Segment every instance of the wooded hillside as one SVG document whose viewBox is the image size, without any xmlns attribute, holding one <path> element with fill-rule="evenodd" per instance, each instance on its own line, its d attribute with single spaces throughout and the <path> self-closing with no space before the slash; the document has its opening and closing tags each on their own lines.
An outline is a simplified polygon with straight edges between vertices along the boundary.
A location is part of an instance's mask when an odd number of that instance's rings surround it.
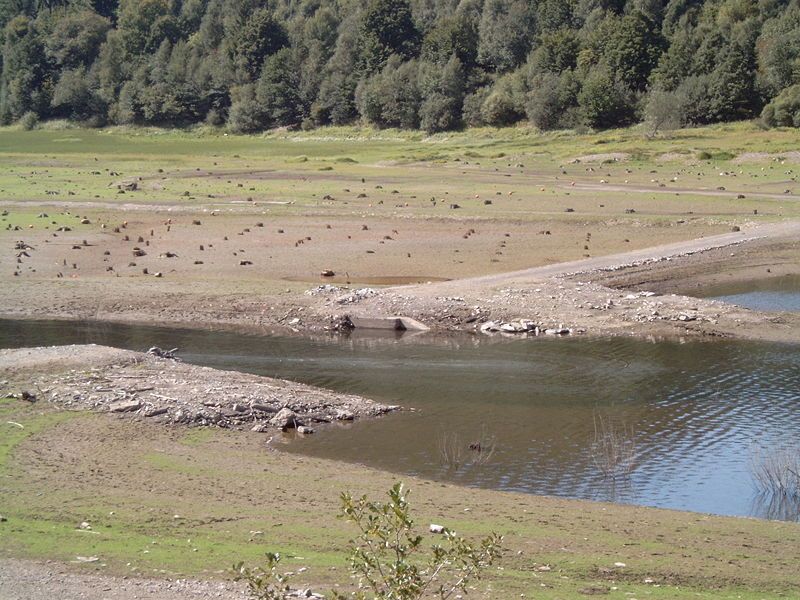
<svg viewBox="0 0 800 600">
<path fill-rule="evenodd" d="M 282 126 L 310 127 L 364 121 L 379 127 L 421 128 L 433 132 L 478 125 L 506 125 L 525 120 L 542 129 L 623 126 L 647 118 L 657 127 L 763 117 L 769 125 L 800 126 L 800 6 L 796 0 L 125 0 L 0 0 L 0 26 L 3 40 L 0 122 L 32 125 L 39 119 L 71 119 L 95 126 L 126 123 L 176 125 L 206 122 L 244 133 Z"/>
</svg>

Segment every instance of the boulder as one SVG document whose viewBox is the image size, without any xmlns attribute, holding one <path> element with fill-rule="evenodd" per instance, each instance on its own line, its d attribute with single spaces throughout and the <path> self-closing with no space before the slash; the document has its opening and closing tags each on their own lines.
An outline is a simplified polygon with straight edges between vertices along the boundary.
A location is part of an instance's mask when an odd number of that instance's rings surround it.
<svg viewBox="0 0 800 600">
<path fill-rule="evenodd" d="M 300 423 L 297 414 L 287 408 L 283 408 L 268 422 L 274 427 L 285 429 L 297 427 Z"/>
</svg>

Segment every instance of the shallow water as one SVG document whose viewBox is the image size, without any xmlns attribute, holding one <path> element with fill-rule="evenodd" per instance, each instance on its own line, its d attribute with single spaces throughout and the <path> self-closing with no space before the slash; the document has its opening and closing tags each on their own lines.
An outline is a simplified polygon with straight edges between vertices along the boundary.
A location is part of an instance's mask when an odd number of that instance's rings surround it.
<svg viewBox="0 0 800 600">
<path fill-rule="evenodd" d="M 732 515 L 747 515 L 798 520 L 798 506 L 756 497 L 747 465 L 754 446 L 770 449 L 800 440 L 800 346 L 732 341 L 678 343 L 623 339 L 549 339 L 511 340 L 472 336 L 360 337 L 261 337 L 236 334 L 104 324 L 0 321 L 0 347 L 95 342 L 142 351 L 152 345 L 181 348 L 180 355 L 188 362 L 297 380 L 417 409 L 375 420 L 333 427 L 302 439 L 285 435 L 285 450 L 368 464 L 383 469 L 483 487 L 580 498 L 608 500 Z M 633 432 L 636 458 L 629 478 L 606 479 L 598 467 L 593 445 L 598 416 Z M 465 463 L 457 466 L 442 464 L 442 440 L 449 439 Z M 485 449 L 494 439 L 494 452 L 475 453 L 466 446 L 480 440 Z"/>
<path fill-rule="evenodd" d="M 800 312 L 800 276 L 793 275 L 762 280 L 749 281 L 730 284 L 720 284 L 707 287 L 699 294 L 693 292 L 693 295 L 719 300 L 755 310 L 770 312 L 779 311 Z"/>
</svg>

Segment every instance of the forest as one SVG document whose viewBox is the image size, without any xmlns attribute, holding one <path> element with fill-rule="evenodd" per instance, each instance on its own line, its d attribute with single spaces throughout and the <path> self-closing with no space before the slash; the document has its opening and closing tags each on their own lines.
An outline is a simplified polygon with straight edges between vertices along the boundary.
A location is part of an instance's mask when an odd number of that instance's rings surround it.
<svg viewBox="0 0 800 600">
<path fill-rule="evenodd" d="M 0 0 L 0 30 L 2 34 L 2 78 L 0 82 L 0 123 L 34 127 L 39 120 L 66 119 L 93 127 L 117 124 L 181 126 L 203 123 L 245 133 L 282 127 L 301 128 L 359 123 L 381 128 L 422 129 L 430 133 L 484 125 L 503 126 L 526 122 L 539 129 L 604 129 L 648 121 L 653 130 L 755 118 L 769 126 L 800 126 L 800 2 L 791 0 Z"/>
</svg>

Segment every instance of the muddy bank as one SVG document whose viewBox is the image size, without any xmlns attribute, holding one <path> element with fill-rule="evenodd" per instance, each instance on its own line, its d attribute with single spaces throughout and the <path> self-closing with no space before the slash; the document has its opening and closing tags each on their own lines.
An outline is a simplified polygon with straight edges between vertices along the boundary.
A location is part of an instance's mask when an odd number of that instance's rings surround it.
<svg viewBox="0 0 800 600">
<path fill-rule="evenodd" d="M 379 404 L 360 397 L 332 392 L 292 382 L 186 364 L 160 355 L 169 354 L 156 350 L 146 354 L 94 345 L 80 345 L 0 350 L 0 393 L 32 402 L 45 402 L 72 410 L 94 410 L 172 424 L 212 426 L 261 432 L 295 430 L 301 434 L 313 433 L 315 426 L 382 415 L 398 408 Z"/>
<path fill-rule="evenodd" d="M 794 342 L 800 341 L 800 315 L 793 313 L 762 313 L 719 302 L 690 296 L 704 285 L 800 272 L 800 244 L 797 240 L 798 222 L 787 222 L 615 255 L 549 265 L 521 271 L 419 285 L 386 288 L 330 284 L 316 286 L 284 282 L 286 289 L 254 282 L 172 281 L 127 278 L 68 280 L 43 280 L 16 278 L 0 290 L 0 315 L 10 318 L 55 318 L 154 323 L 195 328 L 229 328 L 250 333 L 347 331 L 360 321 L 401 316 L 416 320 L 431 330 L 518 334 L 553 332 L 590 335 L 681 336 L 731 337 Z"/>
<path fill-rule="evenodd" d="M 763 313 L 712 300 L 682 295 L 678 286 L 691 293 L 689 273 L 699 287 L 716 281 L 708 276 L 701 256 L 610 272 L 599 271 L 518 284 L 466 289 L 438 294 L 422 286 L 413 290 L 332 286 L 276 295 L 253 293 L 204 294 L 202 289 L 162 290 L 133 285 L 115 285 L 113 289 L 95 284 L 32 282 L 19 283 L 0 290 L 0 317 L 15 319 L 58 319 L 149 324 L 211 330 L 222 329 L 258 335 L 331 332 L 348 333 L 353 322 L 399 316 L 416 320 L 434 332 L 461 331 L 483 333 L 491 323 L 525 329 L 514 335 L 568 330 L 570 335 L 606 336 L 725 337 L 794 342 L 800 341 L 800 315 L 789 313 Z M 724 280 L 735 264 L 730 260 L 720 261 L 716 278 Z M 681 266 L 684 260 L 698 268 Z"/>
<path fill-rule="evenodd" d="M 629 289 L 644 286 L 660 293 L 693 294 L 704 288 L 724 284 L 745 283 L 751 281 L 773 279 L 800 274 L 800 238 L 772 240 L 757 240 L 731 248 L 712 249 L 699 255 L 689 256 L 680 261 L 640 266 L 613 273 L 598 273 L 595 281 L 614 288 Z"/>
</svg>

